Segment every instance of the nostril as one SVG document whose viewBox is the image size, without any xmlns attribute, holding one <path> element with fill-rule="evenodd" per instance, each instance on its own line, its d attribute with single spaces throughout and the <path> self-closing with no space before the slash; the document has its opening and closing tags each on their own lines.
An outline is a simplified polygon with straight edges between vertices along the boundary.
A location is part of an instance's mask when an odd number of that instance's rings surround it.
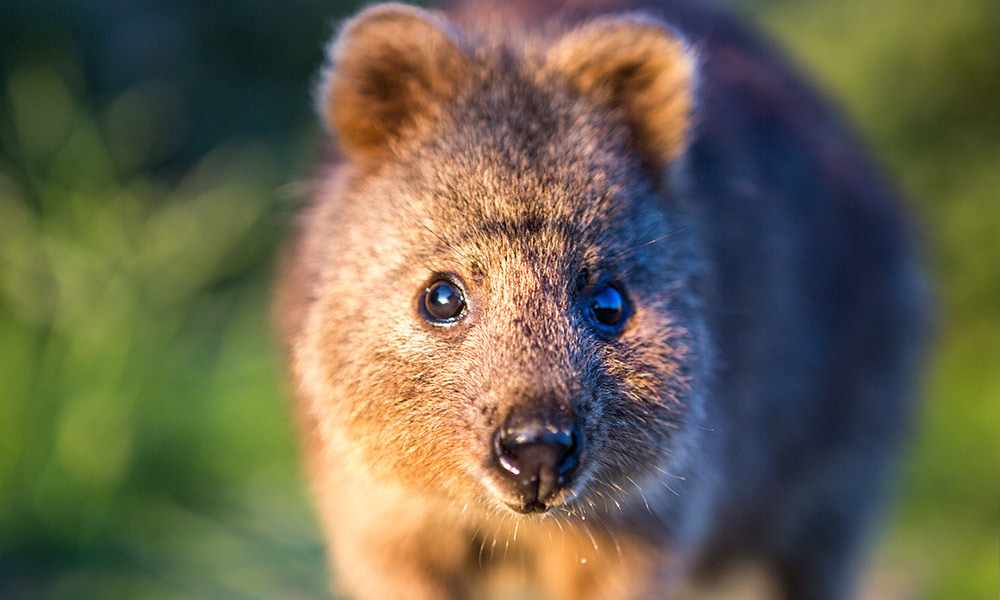
<svg viewBox="0 0 1000 600">
<path fill-rule="evenodd" d="M 569 439 L 564 450 L 560 456 L 560 460 L 558 466 L 558 473 L 562 475 L 567 473 L 577 466 L 578 462 L 579 446 L 579 434 L 575 426 L 569 432 Z"/>
<path fill-rule="evenodd" d="M 520 474 L 520 470 L 516 463 L 517 457 L 515 453 L 508 449 L 509 443 L 504 443 L 508 438 L 505 427 L 500 427 L 494 436 L 494 450 L 497 460 L 503 469 L 515 476 Z"/>
</svg>

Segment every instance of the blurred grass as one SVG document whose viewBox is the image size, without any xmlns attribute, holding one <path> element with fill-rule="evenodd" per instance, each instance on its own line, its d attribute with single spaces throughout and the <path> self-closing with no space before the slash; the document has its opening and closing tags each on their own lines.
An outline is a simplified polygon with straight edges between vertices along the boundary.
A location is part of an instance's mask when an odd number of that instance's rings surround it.
<svg viewBox="0 0 1000 600">
<path fill-rule="evenodd" d="M 267 312 L 273 258 L 291 205 L 282 186 L 307 173 L 316 135 L 309 108 L 308 75 L 320 62 L 326 15 L 345 14 L 350 7 L 309 1 L 279 11 L 258 3 L 228 9 L 180 1 L 164 14 L 144 4 L 110 1 L 105 5 L 11 2 L 0 15 L 0 177 L 0 598 L 316 598 L 325 595 L 326 579 L 322 550 L 302 483 Z M 1000 4 L 990 1 L 755 0 L 739 8 L 778 39 L 858 123 L 879 159 L 900 179 L 923 223 L 940 298 L 939 343 L 927 373 L 926 407 L 900 486 L 900 500 L 877 562 L 929 600 L 984 597 L 996 591 L 1000 513 L 1000 369 L 1000 203 Z"/>
<path fill-rule="evenodd" d="M 5 149 L 0 175 L 0 417 L 0 596 L 43 598 L 148 597 L 260 597 L 321 595 L 326 586 L 321 550 L 303 491 L 267 316 L 271 260 L 284 218 L 274 192 L 289 176 L 273 148 L 253 139 L 226 139 L 201 156 L 179 177 L 163 176 L 151 168 L 173 134 L 169 89 L 158 83 L 140 82 L 101 107 L 90 104 L 71 63 L 28 62 L 15 65 L 4 81 L 0 141 Z"/>
</svg>

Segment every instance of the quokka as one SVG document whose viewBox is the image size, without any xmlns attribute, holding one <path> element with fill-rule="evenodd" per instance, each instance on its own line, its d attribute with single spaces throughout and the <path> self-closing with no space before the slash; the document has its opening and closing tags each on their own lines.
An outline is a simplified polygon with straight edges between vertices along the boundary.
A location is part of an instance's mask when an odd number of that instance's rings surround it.
<svg viewBox="0 0 1000 600">
<path fill-rule="evenodd" d="M 911 230 L 894 194 L 838 118 L 774 53 L 726 16 L 692 0 L 637 2 L 498 0 L 459 3 L 440 13 L 393 3 L 371 6 L 342 25 L 321 78 L 318 107 L 332 137 L 284 263 L 276 310 L 285 341 L 309 470 L 340 588 L 359 599 L 458 599 L 496 593 L 506 566 L 523 592 L 558 600 L 668 598 L 678 585 L 746 560 L 768 571 L 783 598 L 821 600 L 851 597 L 907 421 L 925 321 L 924 287 Z"/>
</svg>

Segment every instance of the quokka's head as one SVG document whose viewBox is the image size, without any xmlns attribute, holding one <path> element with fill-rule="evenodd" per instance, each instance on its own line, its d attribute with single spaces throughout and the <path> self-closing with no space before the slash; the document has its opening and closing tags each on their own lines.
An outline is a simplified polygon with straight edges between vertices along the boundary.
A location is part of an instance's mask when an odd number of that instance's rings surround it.
<svg viewBox="0 0 1000 600">
<path fill-rule="evenodd" d="M 692 60 L 683 44 L 664 25 L 635 15 L 593 21 L 546 39 L 475 41 L 434 13 L 397 4 L 367 9 L 340 31 L 321 85 L 321 111 L 344 157 L 320 182 L 307 234 L 314 274 L 303 334 L 295 343 L 296 372 L 327 444 L 362 464 L 367 477 L 392 481 L 456 505 L 525 513 L 575 510 L 603 497 L 626 503 L 638 489 L 680 469 L 700 416 L 704 337 L 694 289 L 696 237 L 675 208 L 667 170 L 684 150 L 692 102 Z"/>
</svg>

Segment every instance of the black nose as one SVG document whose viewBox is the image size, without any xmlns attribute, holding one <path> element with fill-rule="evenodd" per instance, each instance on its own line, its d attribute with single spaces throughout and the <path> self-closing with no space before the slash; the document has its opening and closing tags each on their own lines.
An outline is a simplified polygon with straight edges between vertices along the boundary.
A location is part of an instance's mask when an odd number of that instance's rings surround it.
<svg viewBox="0 0 1000 600">
<path fill-rule="evenodd" d="M 523 512 L 544 511 L 546 501 L 568 483 L 579 462 L 581 441 L 579 433 L 567 410 L 550 412 L 515 409 L 509 415 L 494 437 L 494 448 L 497 462 L 502 472 L 514 482 L 521 497 L 522 505 L 514 508 Z"/>
</svg>

